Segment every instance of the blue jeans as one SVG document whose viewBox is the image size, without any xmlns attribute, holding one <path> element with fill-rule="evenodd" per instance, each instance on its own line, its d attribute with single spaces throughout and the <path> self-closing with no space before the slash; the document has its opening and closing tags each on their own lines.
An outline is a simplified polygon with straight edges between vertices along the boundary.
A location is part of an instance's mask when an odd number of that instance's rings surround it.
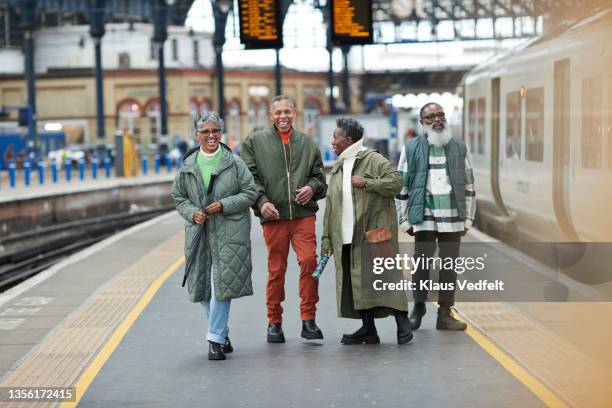
<svg viewBox="0 0 612 408">
<path fill-rule="evenodd" d="M 206 336 L 206 340 L 221 344 L 225 344 L 225 339 L 228 335 L 229 331 L 228 324 L 231 299 L 221 300 L 215 300 L 214 275 L 214 270 L 211 266 L 211 301 L 202 301 L 200 302 L 204 308 L 208 321 L 208 331 Z"/>
</svg>

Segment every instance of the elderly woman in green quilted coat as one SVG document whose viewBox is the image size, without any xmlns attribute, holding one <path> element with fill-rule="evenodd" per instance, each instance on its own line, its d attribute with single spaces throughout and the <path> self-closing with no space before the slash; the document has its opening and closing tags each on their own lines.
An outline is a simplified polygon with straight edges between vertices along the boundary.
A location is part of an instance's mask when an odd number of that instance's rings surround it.
<svg viewBox="0 0 612 408">
<path fill-rule="evenodd" d="M 213 360 L 225 360 L 225 354 L 234 351 L 228 336 L 228 324 L 231 299 L 253 294 L 251 275 L 252 270 L 250 234 L 251 222 L 249 207 L 254 203 L 256 196 L 254 180 L 245 163 L 226 146 L 220 142 L 223 131 L 223 120 L 214 112 L 206 112 L 197 115 L 195 120 L 196 138 L 200 145 L 190 150 L 185 154 L 183 163 L 176 176 L 171 193 L 179 213 L 185 220 L 185 275 L 183 284 L 187 282 L 190 301 L 202 303 L 208 319 L 208 330 L 206 338 L 209 342 L 208 359 Z"/>
</svg>

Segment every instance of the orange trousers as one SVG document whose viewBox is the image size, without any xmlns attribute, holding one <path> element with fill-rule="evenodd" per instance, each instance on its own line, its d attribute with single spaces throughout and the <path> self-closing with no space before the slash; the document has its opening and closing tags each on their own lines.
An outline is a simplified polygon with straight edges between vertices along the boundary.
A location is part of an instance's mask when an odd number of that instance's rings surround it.
<svg viewBox="0 0 612 408">
<path fill-rule="evenodd" d="M 300 271 L 299 281 L 300 313 L 302 320 L 314 320 L 316 313 L 316 304 L 319 300 L 318 293 L 318 281 L 311 276 L 317 264 L 315 225 L 315 215 L 292 220 L 269 221 L 262 225 L 264 237 L 268 250 L 268 278 L 266 290 L 266 299 L 268 318 L 269 323 L 281 323 L 283 310 L 281 304 L 285 298 L 284 284 L 290 243 L 296 253 Z"/>
</svg>

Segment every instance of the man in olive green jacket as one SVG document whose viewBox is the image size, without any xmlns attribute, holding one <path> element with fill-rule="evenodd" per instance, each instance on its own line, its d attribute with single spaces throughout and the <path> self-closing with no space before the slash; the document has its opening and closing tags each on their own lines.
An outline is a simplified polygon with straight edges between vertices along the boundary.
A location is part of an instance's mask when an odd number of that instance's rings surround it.
<svg viewBox="0 0 612 408">
<path fill-rule="evenodd" d="M 398 269 L 389 270 L 379 275 L 372 270 L 368 244 L 364 232 L 387 226 L 391 231 L 391 241 L 389 245 L 395 253 L 384 256 L 394 256 L 398 246 L 398 235 L 394 197 L 402 188 L 402 180 L 398 172 L 385 157 L 372 149 L 363 146 L 363 128 L 356 120 L 349 118 L 338 118 L 332 141 L 332 146 L 340 158 L 332 168 L 326 202 L 321 250 L 323 254 L 333 253 L 336 267 L 336 287 L 338 316 L 348 318 L 361 318 L 364 325 L 354 333 L 344 335 L 341 342 L 345 344 L 380 343 L 374 321 L 375 317 L 395 316 L 397 327 L 397 340 L 399 344 L 408 343 L 413 337 L 407 314 L 407 296 L 403 290 L 388 290 L 381 288 L 380 281 L 387 283 L 402 283 L 404 274 Z"/>
<path fill-rule="evenodd" d="M 273 98 L 268 116 L 273 123 L 271 128 L 253 133 L 242 143 L 241 156 L 251 172 L 255 182 L 257 198 L 254 207 L 255 214 L 260 217 L 268 252 L 268 279 L 266 291 L 268 322 L 267 341 L 273 343 L 284 343 L 285 339 L 282 329 L 282 302 L 285 298 L 284 285 L 289 245 L 295 250 L 300 268 L 300 314 L 303 322 L 301 336 L 306 339 L 323 339 L 322 333 L 315 323 L 316 307 L 318 300 L 318 282 L 311 275 L 317 263 L 315 225 L 315 215 L 318 210 L 317 200 L 324 198 L 327 190 L 320 151 L 306 134 L 297 131 L 292 128 L 292 122 L 296 112 L 294 101 L 286 96 L 280 95 Z"/>
</svg>

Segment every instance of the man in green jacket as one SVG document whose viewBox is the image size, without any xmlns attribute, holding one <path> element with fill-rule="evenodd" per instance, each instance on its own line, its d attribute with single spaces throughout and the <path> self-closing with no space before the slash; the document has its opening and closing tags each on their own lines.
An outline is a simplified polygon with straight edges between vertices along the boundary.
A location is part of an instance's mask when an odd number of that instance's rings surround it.
<svg viewBox="0 0 612 408">
<path fill-rule="evenodd" d="M 270 106 L 269 117 L 273 124 L 270 128 L 253 133 L 242 143 L 241 156 L 252 174 L 255 182 L 257 199 L 253 207 L 256 215 L 260 218 L 268 251 L 268 278 L 266 292 L 266 299 L 268 319 L 267 341 L 273 343 L 285 343 L 282 327 L 282 302 L 285 298 L 284 284 L 290 243 L 294 249 L 300 268 L 299 288 L 302 325 L 301 337 L 308 339 L 323 339 L 322 333 L 315 323 L 316 307 L 318 300 L 318 281 L 311 276 L 317 262 L 315 224 L 315 215 L 318 210 L 317 200 L 324 198 L 327 190 L 320 151 L 306 134 L 293 130 L 292 123 L 296 113 L 295 103 L 289 96 L 280 95 L 273 98 Z"/>
</svg>

